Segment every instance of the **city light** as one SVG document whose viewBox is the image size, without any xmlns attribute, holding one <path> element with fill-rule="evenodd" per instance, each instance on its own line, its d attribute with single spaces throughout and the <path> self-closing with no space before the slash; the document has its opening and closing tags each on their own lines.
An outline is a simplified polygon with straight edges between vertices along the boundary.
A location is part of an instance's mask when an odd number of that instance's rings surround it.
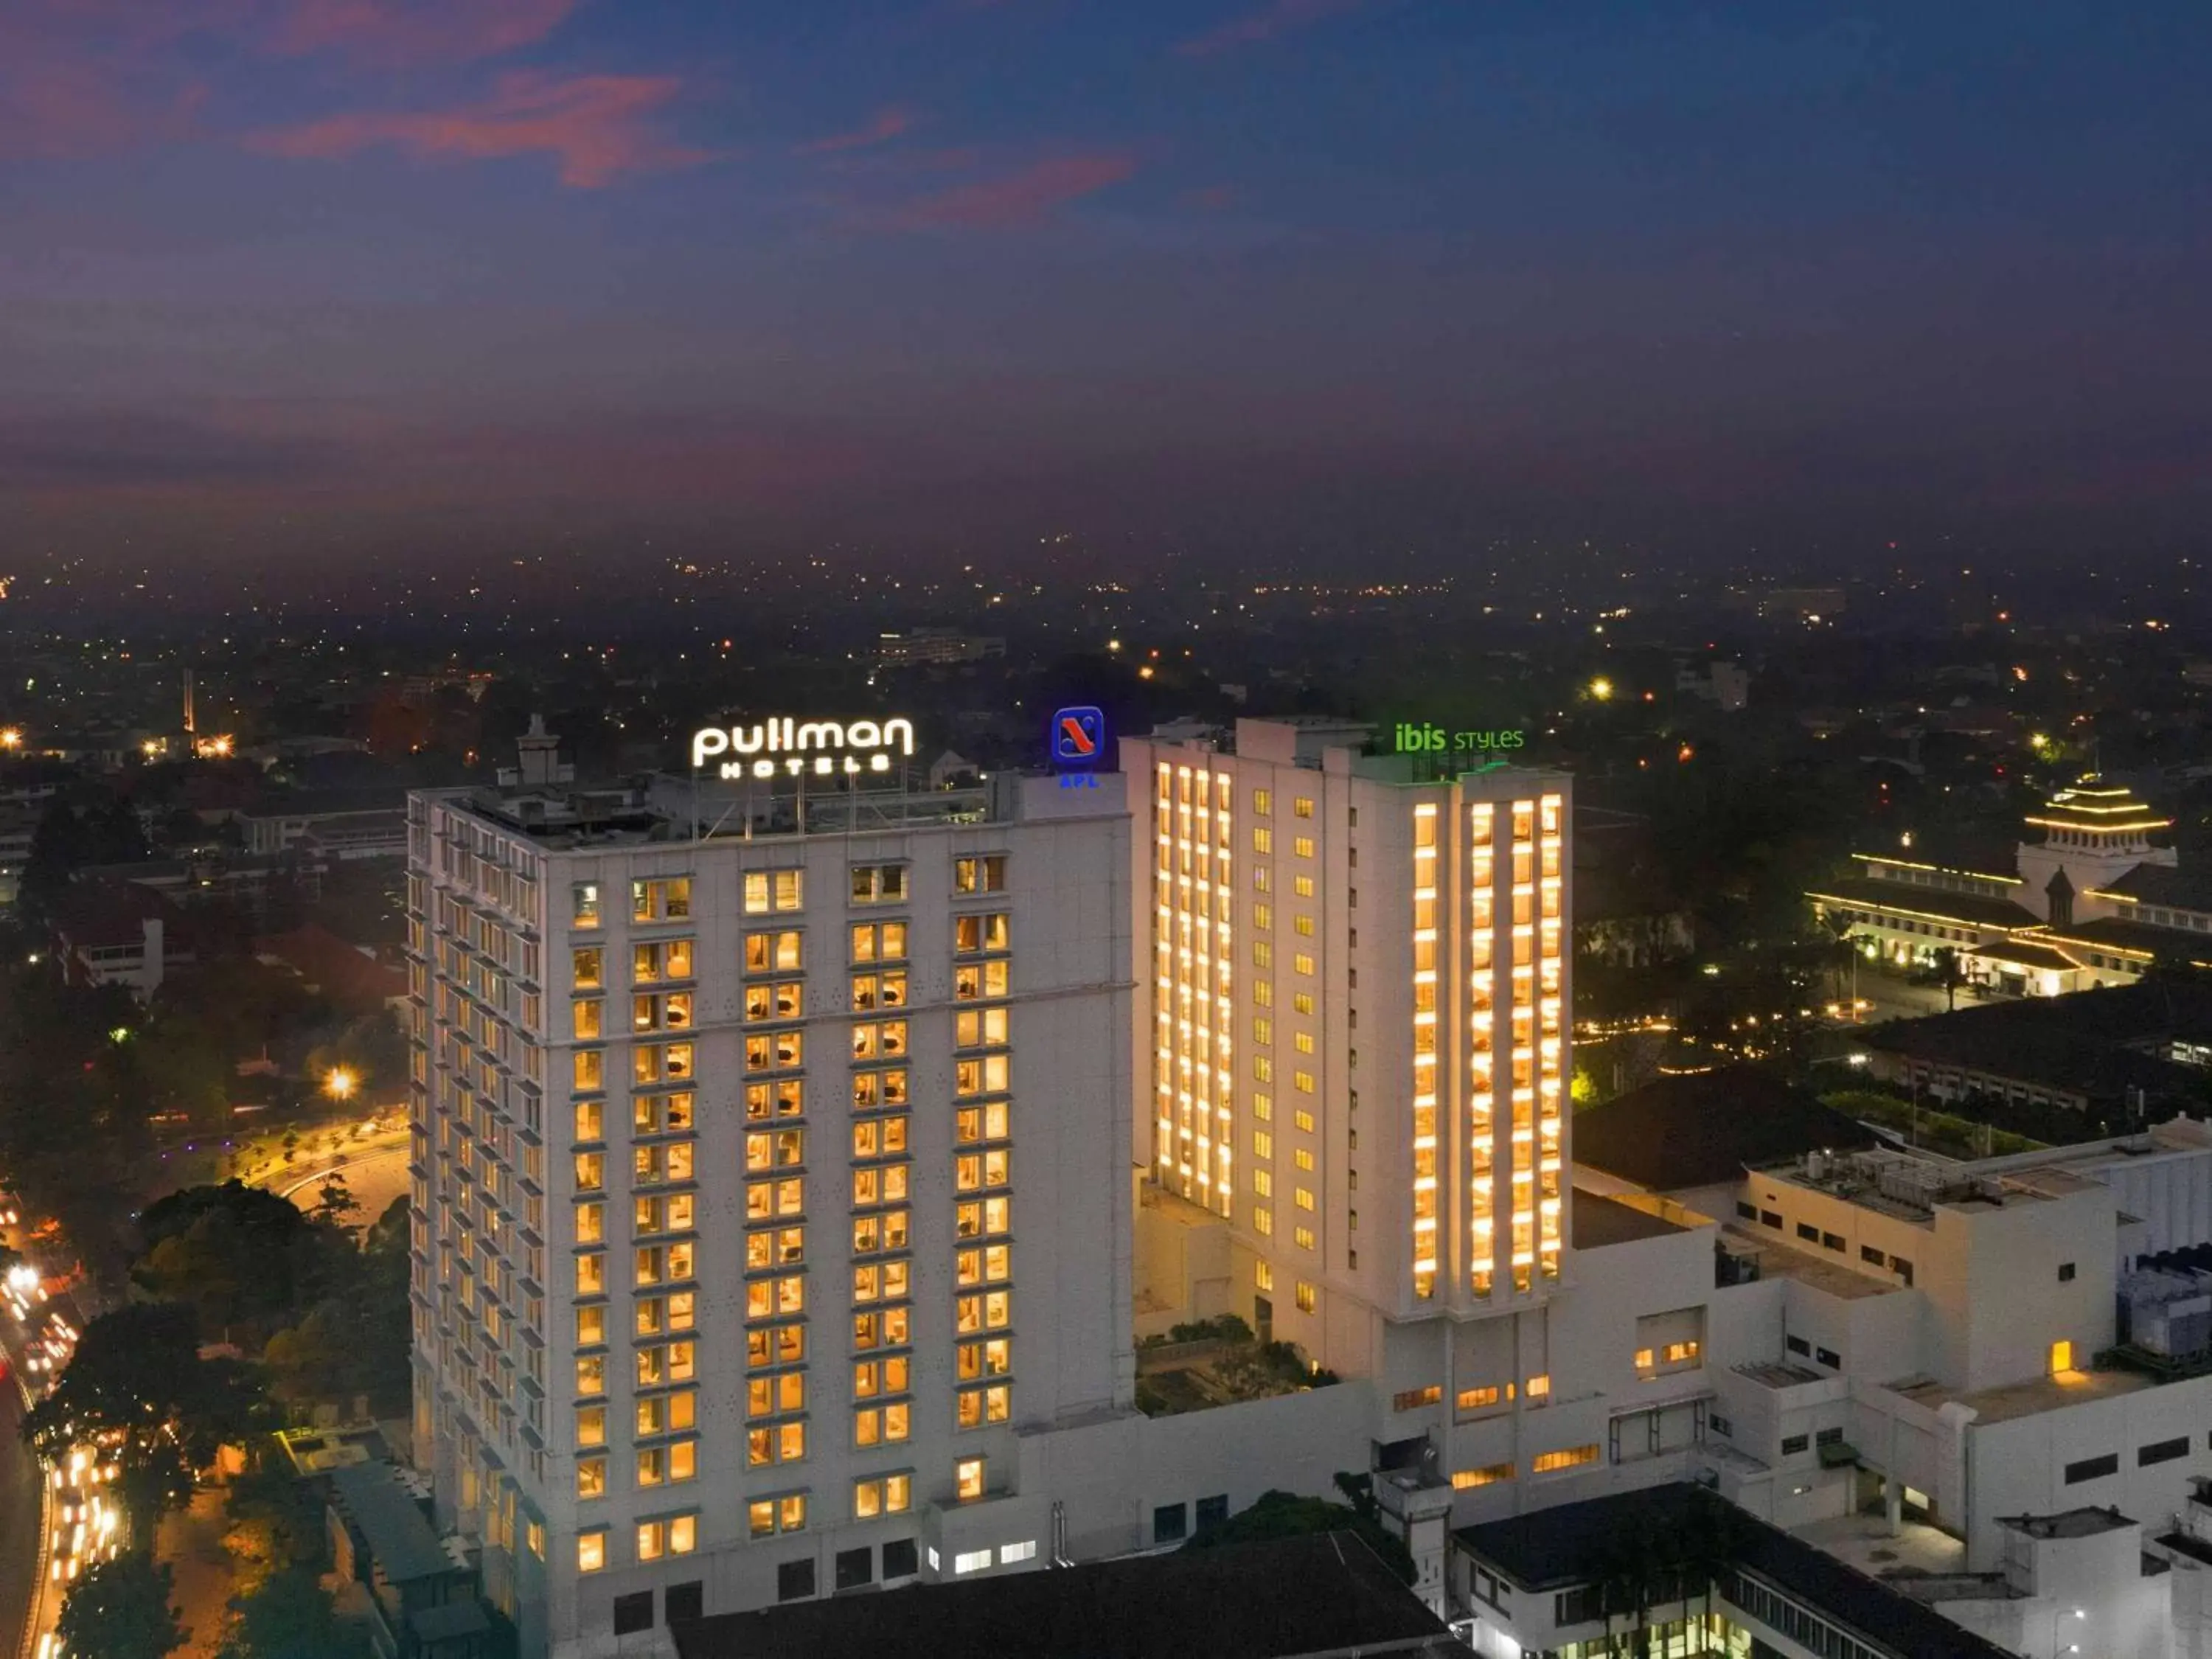
<svg viewBox="0 0 2212 1659">
<path fill-rule="evenodd" d="M 348 1099 L 356 1092 L 359 1080 L 356 1073 L 349 1068 L 341 1066 L 333 1068 L 326 1076 L 324 1085 L 326 1092 L 333 1098 L 341 1101 Z"/>
<path fill-rule="evenodd" d="M 1609 678 L 1601 677 L 1593 680 L 1589 686 L 1589 696 L 1595 700 L 1600 702 L 1609 701 L 1613 696 L 1614 688 Z"/>
<path fill-rule="evenodd" d="M 20 728 L 11 726 L 0 730 L 0 750 L 15 751 L 21 748 L 24 741 L 23 735 Z"/>
</svg>

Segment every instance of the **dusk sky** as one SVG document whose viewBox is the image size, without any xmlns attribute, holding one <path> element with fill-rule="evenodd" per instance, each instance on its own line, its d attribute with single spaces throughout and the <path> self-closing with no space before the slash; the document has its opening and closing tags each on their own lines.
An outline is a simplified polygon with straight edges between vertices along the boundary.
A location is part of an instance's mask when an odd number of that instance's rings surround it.
<svg viewBox="0 0 2212 1659">
<path fill-rule="evenodd" d="M 858 538 L 885 550 L 1130 528 L 1265 548 L 1273 537 L 1455 545 L 1523 528 L 1713 546 L 1948 535 L 2114 548 L 2188 538 L 2212 506 L 2212 8 L 2200 0 L 1690 3 L 1626 0 L 0 0 L 0 570 L 9 553 L 379 553 L 657 532 L 709 547 Z"/>
</svg>

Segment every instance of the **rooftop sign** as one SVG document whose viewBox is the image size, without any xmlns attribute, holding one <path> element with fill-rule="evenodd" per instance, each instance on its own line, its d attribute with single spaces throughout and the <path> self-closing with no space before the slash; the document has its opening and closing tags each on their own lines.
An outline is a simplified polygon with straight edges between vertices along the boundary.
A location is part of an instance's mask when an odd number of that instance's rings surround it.
<svg viewBox="0 0 2212 1659">
<path fill-rule="evenodd" d="M 821 776 L 890 772 L 894 754 L 910 758 L 915 750 L 912 722 L 905 718 L 843 722 L 775 717 L 744 726 L 701 728 L 692 737 L 692 767 L 696 772 L 723 756 L 739 757 L 722 760 L 718 773 L 723 780 L 811 775 Z"/>
<path fill-rule="evenodd" d="M 1394 727 L 1392 749 L 1398 753 L 1481 753 L 1516 749 L 1526 746 L 1525 730 L 1449 730 L 1439 724 L 1421 722 L 1399 723 Z"/>
</svg>

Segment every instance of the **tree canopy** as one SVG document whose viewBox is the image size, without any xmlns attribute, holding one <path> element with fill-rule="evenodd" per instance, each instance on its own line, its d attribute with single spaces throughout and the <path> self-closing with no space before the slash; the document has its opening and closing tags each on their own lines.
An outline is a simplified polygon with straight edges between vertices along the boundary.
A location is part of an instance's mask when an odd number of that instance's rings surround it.
<svg viewBox="0 0 2212 1659">
<path fill-rule="evenodd" d="M 1404 1541 L 1385 1528 L 1372 1513 L 1372 1499 L 1369 1499 L 1368 1512 L 1317 1497 L 1304 1497 L 1278 1489 L 1264 1492 L 1250 1507 L 1195 1534 L 1186 1547 L 1199 1548 L 1337 1531 L 1353 1532 L 1407 1584 L 1414 1581 L 1417 1569 Z"/>
<path fill-rule="evenodd" d="M 88 1566 L 70 1589 L 57 1621 L 60 1655 L 65 1659 L 162 1659 L 184 1644 L 189 1635 L 171 1603 L 172 1574 L 169 1566 L 155 1565 L 147 1553 L 133 1552 Z"/>
<path fill-rule="evenodd" d="M 182 1303 L 131 1304 L 91 1320 L 52 1389 L 23 1419 L 22 1437 L 41 1458 L 58 1462 L 81 1443 L 93 1441 L 119 1464 L 118 1488 L 141 1536 L 161 1511 L 189 1499 L 193 1471 L 211 1462 L 219 1445 L 244 1438 L 258 1426 L 263 1395 L 252 1368 L 234 1360 L 200 1358 L 198 1328 L 192 1308 Z"/>
</svg>

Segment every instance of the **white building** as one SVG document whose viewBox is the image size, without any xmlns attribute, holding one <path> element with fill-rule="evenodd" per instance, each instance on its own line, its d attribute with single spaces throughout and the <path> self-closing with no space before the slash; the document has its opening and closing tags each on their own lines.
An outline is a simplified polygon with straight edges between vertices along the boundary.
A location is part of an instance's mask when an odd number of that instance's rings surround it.
<svg viewBox="0 0 2212 1659">
<path fill-rule="evenodd" d="M 1955 1623 L 1998 1636 L 2076 1592 L 2079 1563 L 2135 1525 L 2148 1550 L 2212 1471 L 2212 1369 L 2128 1360 L 2115 1307 L 2136 1258 L 2212 1239 L 2212 1136 L 2179 1124 L 2149 1139 L 1958 1166 L 1904 1155 L 1780 1148 L 1757 1113 L 1713 1113 L 1712 1140 L 1757 1121 L 1761 1150 L 1670 1192 L 1609 1175 L 1570 1184 L 1569 781 L 1536 770 L 1465 772 L 1358 753 L 1342 730 L 1243 720 L 1231 744 L 1123 738 L 1125 777 L 996 777 L 988 791 L 778 795 L 579 790 L 538 738 L 501 790 L 415 797 L 410 884 L 416 1054 L 416 1456 L 436 1475 L 440 1521 L 481 1546 L 487 1594 L 515 1620 L 529 1659 L 660 1652 L 666 1620 L 902 1581 L 1037 1568 L 1172 1544 L 1275 1488 L 1328 1495 L 1336 1473 L 1370 1474 L 1433 1608 L 1466 1613 L 1446 1530 L 1683 1480 L 1840 1551 L 1843 1530 L 1913 1532 L 1959 1581 Z M 1136 1412 L 1136 1337 L 1231 1312 L 1343 1378 L 1336 1386 L 1173 1416 Z M 2081 1612 L 2132 1659 L 2148 1604 L 2131 1580 Z M 2178 1331 L 2188 1262 L 2173 1260 L 2160 1316 Z M 2080 1510 L 2125 1519 L 2052 1535 L 2035 1527 Z M 2172 1547 L 2175 1583 L 2212 1559 Z"/>
<path fill-rule="evenodd" d="M 410 947 L 413 997 L 416 1460 L 435 1474 L 440 1521 L 482 1543 L 486 1594 L 516 1621 L 526 1656 L 650 1651 L 668 1620 L 973 1565 L 951 1510 L 1015 1493 L 1059 1429 L 1126 1413 L 1133 1387 L 1128 1320 L 1129 823 L 1116 778 L 1079 792 L 1012 777 L 988 798 L 817 793 L 806 831 L 701 837 L 634 794 L 577 791 L 541 738 L 504 790 L 420 794 L 410 799 Z"/>
</svg>

